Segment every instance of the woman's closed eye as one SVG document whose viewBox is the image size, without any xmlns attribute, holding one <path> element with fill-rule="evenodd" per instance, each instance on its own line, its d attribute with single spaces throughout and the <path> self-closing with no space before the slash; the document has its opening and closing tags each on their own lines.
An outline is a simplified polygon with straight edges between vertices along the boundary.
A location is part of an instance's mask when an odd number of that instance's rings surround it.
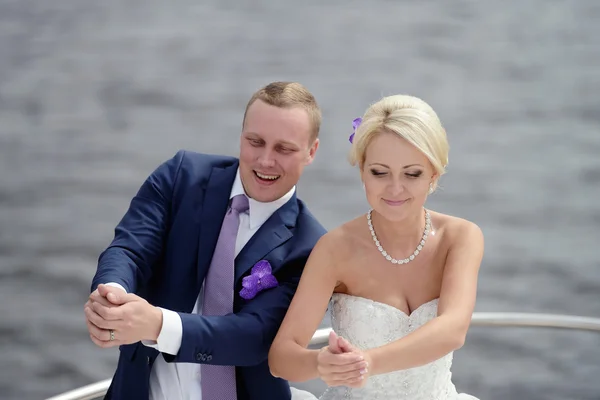
<svg viewBox="0 0 600 400">
<path fill-rule="evenodd" d="M 412 178 L 417 178 L 421 176 L 422 175 L 422 171 L 418 171 L 414 172 L 406 173 L 406 175 Z"/>
<path fill-rule="evenodd" d="M 386 172 L 380 171 L 373 169 L 370 170 L 370 171 L 373 176 L 382 176 L 386 174 Z"/>
</svg>

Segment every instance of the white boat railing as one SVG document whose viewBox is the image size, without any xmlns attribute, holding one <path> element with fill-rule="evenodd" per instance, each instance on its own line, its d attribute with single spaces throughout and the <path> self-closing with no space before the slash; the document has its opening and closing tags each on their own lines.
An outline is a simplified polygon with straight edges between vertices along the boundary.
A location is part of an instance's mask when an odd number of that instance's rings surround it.
<svg viewBox="0 0 600 400">
<path fill-rule="evenodd" d="M 473 314 L 471 326 L 519 327 L 542 328 L 553 328 L 579 330 L 595 331 L 600 333 L 600 318 L 551 314 L 527 313 L 495 312 L 477 312 Z M 95 400 L 102 399 L 106 393 L 111 383 L 111 379 L 107 379 L 72 390 L 47 399 L 45 400 Z M 311 346 L 323 346 L 327 343 L 331 328 L 324 328 L 316 331 L 310 343 Z"/>
</svg>

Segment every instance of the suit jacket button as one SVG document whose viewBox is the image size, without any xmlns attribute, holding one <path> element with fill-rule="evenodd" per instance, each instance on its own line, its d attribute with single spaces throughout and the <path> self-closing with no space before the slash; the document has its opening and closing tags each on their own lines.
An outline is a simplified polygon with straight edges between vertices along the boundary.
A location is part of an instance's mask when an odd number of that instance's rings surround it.
<svg viewBox="0 0 600 400">
<path fill-rule="evenodd" d="M 197 353 L 196 355 L 196 359 L 197 361 L 201 361 L 202 359 L 202 353 Z"/>
<path fill-rule="evenodd" d="M 206 361 L 210 362 L 212 359 L 212 355 L 208 355 L 206 359 Z"/>
<path fill-rule="evenodd" d="M 201 361 L 206 361 L 206 354 L 202 354 Z"/>
</svg>

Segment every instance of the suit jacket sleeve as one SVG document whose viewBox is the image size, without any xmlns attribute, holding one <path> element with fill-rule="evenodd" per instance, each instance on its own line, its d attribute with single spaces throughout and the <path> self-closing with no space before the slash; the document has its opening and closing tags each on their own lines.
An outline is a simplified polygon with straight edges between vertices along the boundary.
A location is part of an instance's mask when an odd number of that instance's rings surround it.
<svg viewBox="0 0 600 400">
<path fill-rule="evenodd" d="M 251 366 L 259 364 L 268 358 L 268 352 L 272 343 L 288 309 L 299 282 L 302 271 L 308 257 L 308 253 L 306 256 L 295 260 L 283 266 L 276 275 L 280 286 L 259 293 L 255 298 L 250 300 L 236 313 L 223 316 L 205 316 L 193 314 L 179 313 L 183 324 L 183 335 L 180 349 L 177 355 L 163 354 L 164 359 L 168 362 L 187 362 L 220 365 Z"/>
<path fill-rule="evenodd" d="M 99 284 L 111 282 L 120 284 L 128 293 L 136 292 L 140 283 L 147 283 L 151 276 L 153 266 L 162 253 L 169 222 L 173 191 L 185 152 L 180 150 L 175 156 L 161 165 L 148 177 L 132 200 L 126 213 L 115 229 L 115 235 L 113 240 L 106 250 L 102 252 L 99 258 L 97 271 L 93 280 L 91 290 L 95 290 Z"/>
</svg>

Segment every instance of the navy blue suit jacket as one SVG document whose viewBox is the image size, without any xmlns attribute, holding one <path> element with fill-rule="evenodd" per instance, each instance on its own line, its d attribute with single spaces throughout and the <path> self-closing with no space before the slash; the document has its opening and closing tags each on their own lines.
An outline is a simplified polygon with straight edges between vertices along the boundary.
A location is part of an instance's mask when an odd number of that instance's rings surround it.
<svg viewBox="0 0 600 400">
<path fill-rule="evenodd" d="M 162 354 L 167 362 L 201 363 L 236 366 L 238 400 L 291 399 L 288 381 L 271 376 L 268 365 L 268 351 L 294 294 L 306 261 L 312 249 L 325 230 L 295 195 L 268 219 L 240 252 L 235 261 L 234 313 L 226 316 L 206 316 L 191 314 L 210 263 L 227 207 L 231 190 L 239 163 L 237 158 L 179 151 L 175 156 L 158 167 L 142 185 L 116 229 L 114 240 L 100 256 L 91 289 L 95 290 L 100 283 L 117 282 L 129 292 L 138 294 L 151 304 L 178 312 L 182 319 L 183 335 L 179 352 L 176 356 Z M 159 352 L 140 343 L 121 346 L 118 365 L 106 399 L 147 400 L 149 395 L 149 377 L 152 366 Z M 270 262 L 280 286 L 263 291 L 248 302 L 239 296 L 242 278 L 248 274 L 255 263 L 264 259 Z"/>
</svg>

